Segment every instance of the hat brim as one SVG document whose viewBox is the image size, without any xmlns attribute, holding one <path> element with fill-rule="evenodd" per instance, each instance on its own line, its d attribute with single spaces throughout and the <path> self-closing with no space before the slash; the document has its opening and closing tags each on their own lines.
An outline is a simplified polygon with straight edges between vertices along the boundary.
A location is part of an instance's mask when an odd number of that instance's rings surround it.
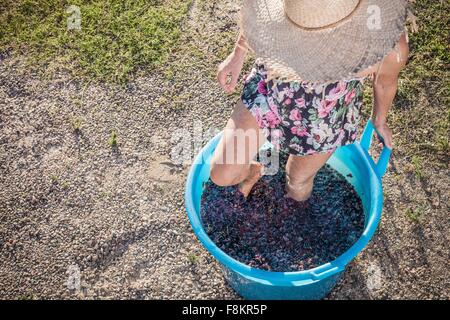
<svg viewBox="0 0 450 320">
<path fill-rule="evenodd" d="M 405 28 L 407 2 L 403 0 L 364 0 L 350 18 L 335 26 L 327 29 L 313 30 L 307 30 L 300 28 L 294 24 L 286 17 L 282 0 L 254 0 L 244 2 L 241 13 L 241 27 L 251 50 L 258 56 L 262 58 L 287 77 L 294 75 L 300 79 L 317 82 L 337 81 L 354 77 L 361 71 L 366 69 L 382 60 L 395 46 Z"/>
</svg>

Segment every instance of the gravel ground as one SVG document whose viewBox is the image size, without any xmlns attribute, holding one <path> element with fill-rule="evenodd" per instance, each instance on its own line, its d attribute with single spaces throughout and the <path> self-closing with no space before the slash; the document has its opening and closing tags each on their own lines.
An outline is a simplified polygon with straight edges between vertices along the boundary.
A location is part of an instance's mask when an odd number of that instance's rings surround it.
<svg viewBox="0 0 450 320">
<path fill-rule="evenodd" d="M 184 208 L 183 193 L 188 164 L 180 165 L 171 161 L 171 150 L 178 141 L 171 139 L 172 132 L 180 132 L 185 139 L 192 135 L 201 121 L 203 129 L 223 127 L 237 96 L 226 97 L 220 90 L 214 80 L 215 67 L 228 49 L 235 30 L 225 31 L 233 27 L 237 5 L 228 0 L 209 2 L 196 0 L 186 22 L 183 43 L 167 69 L 137 79 L 125 87 L 101 84 L 69 78 L 62 72 L 49 77 L 31 73 L 22 67 L 20 59 L 0 55 L 0 297 L 7 299 L 102 299 L 125 298 L 206 299 L 239 298 L 225 283 L 218 265 L 197 241 L 190 227 Z M 449 181 L 448 166 L 428 164 L 418 176 L 398 148 L 384 182 L 386 199 L 381 226 L 367 249 L 351 265 L 328 299 L 421 299 L 450 298 L 448 265 L 449 257 Z M 411 203 L 420 205 L 415 214 L 406 214 Z M 111 140 L 112 132 L 117 134 L 117 146 Z"/>
</svg>

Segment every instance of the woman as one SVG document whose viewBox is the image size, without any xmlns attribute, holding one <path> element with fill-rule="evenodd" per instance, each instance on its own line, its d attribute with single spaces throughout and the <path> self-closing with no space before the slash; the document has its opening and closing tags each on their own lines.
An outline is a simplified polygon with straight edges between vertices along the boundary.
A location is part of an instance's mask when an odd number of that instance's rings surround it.
<svg viewBox="0 0 450 320">
<path fill-rule="evenodd" d="M 222 186 L 239 185 L 239 189 L 247 198 L 253 186 L 263 174 L 263 165 L 253 160 L 260 147 L 268 140 L 278 149 L 290 153 L 286 168 L 286 196 L 298 201 L 306 201 L 312 193 L 314 177 L 337 147 L 355 142 L 359 120 L 364 80 L 370 76 L 373 80 L 374 98 L 372 116 L 373 124 L 387 147 L 392 148 L 392 133 L 387 124 L 387 115 L 396 93 L 399 73 L 406 63 L 409 51 L 405 25 L 406 5 L 403 0 L 245 0 L 241 12 L 241 31 L 234 50 L 218 68 L 218 82 L 228 94 L 235 90 L 247 51 L 251 49 L 258 58 L 250 75 L 246 78 L 242 98 L 235 107 L 213 156 L 210 175 L 213 182 Z M 242 144 L 242 134 L 246 140 Z"/>
</svg>

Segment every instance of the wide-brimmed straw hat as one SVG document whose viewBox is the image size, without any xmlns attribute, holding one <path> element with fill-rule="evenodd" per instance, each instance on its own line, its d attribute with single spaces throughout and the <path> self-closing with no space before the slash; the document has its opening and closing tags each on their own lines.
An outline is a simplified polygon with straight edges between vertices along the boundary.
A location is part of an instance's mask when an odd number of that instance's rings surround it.
<svg viewBox="0 0 450 320">
<path fill-rule="evenodd" d="M 381 61 L 395 46 L 405 28 L 407 12 L 407 2 L 403 0 L 243 0 L 240 23 L 242 31 L 250 48 L 256 55 L 264 60 L 271 74 L 286 79 L 298 79 L 316 82 L 326 82 L 353 78 L 361 71 Z"/>
</svg>

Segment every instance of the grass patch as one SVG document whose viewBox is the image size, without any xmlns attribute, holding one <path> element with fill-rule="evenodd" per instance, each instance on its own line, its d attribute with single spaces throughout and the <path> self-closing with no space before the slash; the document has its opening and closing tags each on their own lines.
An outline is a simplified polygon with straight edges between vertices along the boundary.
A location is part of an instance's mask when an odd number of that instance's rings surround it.
<svg viewBox="0 0 450 320">
<path fill-rule="evenodd" d="M 388 122 L 394 133 L 394 152 L 412 159 L 412 164 L 416 176 L 421 177 L 428 166 L 433 165 L 446 168 L 450 154 L 450 60 L 450 54 L 448 46 L 450 18 L 448 14 L 450 7 L 450 1 L 416 0 L 412 5 L 419 29 L 417 33 L 409 32 L 409 38 L 410 54 L 407 66 L 401 71 L 397 94 L 390 112 Z M 373 104 L 373 87 L 368 81 L 364 93 L 364 106 L 362 113 L 364 119 L 369 119 Z M 361 121 L 363 126 L 366 121 Z M 426 164 L 423 159 L 427 159 Z"/>
<path fill-rule="evenodd" d="M 189 263 L 193 264 L 197 264 L 199 260 L 199 257 L 194 253 L 189 253 L 187 257 L 187 258 L 189 262 Z"/>
<path fill-rule="evenodd" d="M 423 206 L 419 206 L 419 207 L 412 209 L 414 208 L 408 208 L 406 211 L 406 215 L 411 221 L 415 223 L 419 223 L 422 219 L 425 212 L 425 210 Z"/>
<path fill-rule="evenodd" d="M 108 143 L 110 147 L 114 149 L 115 148 L 117 148 L 118 143 L 117 138 L 117 134 L 115 130 L 112 130 L 110 134 L 110 136 L 108 140 Z"/>
<path fill-rule="evenodd" d="M 137 0 L 133 1 L 119 0 L 45 0 L 3 0 L 0 4 L 0 53 L 10 51 L 14 54 L 26 54 L 26 65 L 44 70 L 51 70 L 62 68 L 69 71 L 75 76 L 87 76 L 94 79 L 117 82 L 126 82 L 138 70 L 155 68 L 166 62 L 169 55 L 176 46 L 180 33 L 180 26 L 192 0 Z M 65 12 L 69 6 L 77 6 L 80 11 L 80 22 L 81 30 L 68 29 L 68 21 L 75 22 L 74 18 L 75 11 Z"/>
<path fill-rule="evenodd" d="M 390 117 L 390 123 L 396 135 L 395 140 L 396 145 L 401 147 L 403 153 L 411 157 L 415 155 L 417 159 L 426 157 L 430 161 L 446 165 L 450 151 L 449 139 L 450 135 L 450 54 L 448 48 L 450 18 L 448 14 L 450 7 L 450 1 L 416 0 L 413 4 L 413 9 L 416 16 L 419 29 L 417 33 L 409 33 L 410 43 L 410 57 L 407 67 L 402 71 L 397 96 Z"/>
<path fill-rule="evenodd" d="M 17 298 L 17 300 L 34 300 L 34 295 L 31 293 L 27 293 L 29 294 L 22 295 Z"/>
<path fill-rule="evenodd" d="M 71 120 L 71 124 L 73 129 L 75 133 L 79 133 L 81 130 L 82 122 L 80 118 L 74 118 Z"/>
<path fill-rule="evenodd" d="M 423 178 L 424 174 L 423 173 L 423 165 L 422 161 L 419 157 L 415 156 L 413 156 L 411 160 L 411 162 L 414 168 L 414 173 L 417 178 Z"/>
</svg>

